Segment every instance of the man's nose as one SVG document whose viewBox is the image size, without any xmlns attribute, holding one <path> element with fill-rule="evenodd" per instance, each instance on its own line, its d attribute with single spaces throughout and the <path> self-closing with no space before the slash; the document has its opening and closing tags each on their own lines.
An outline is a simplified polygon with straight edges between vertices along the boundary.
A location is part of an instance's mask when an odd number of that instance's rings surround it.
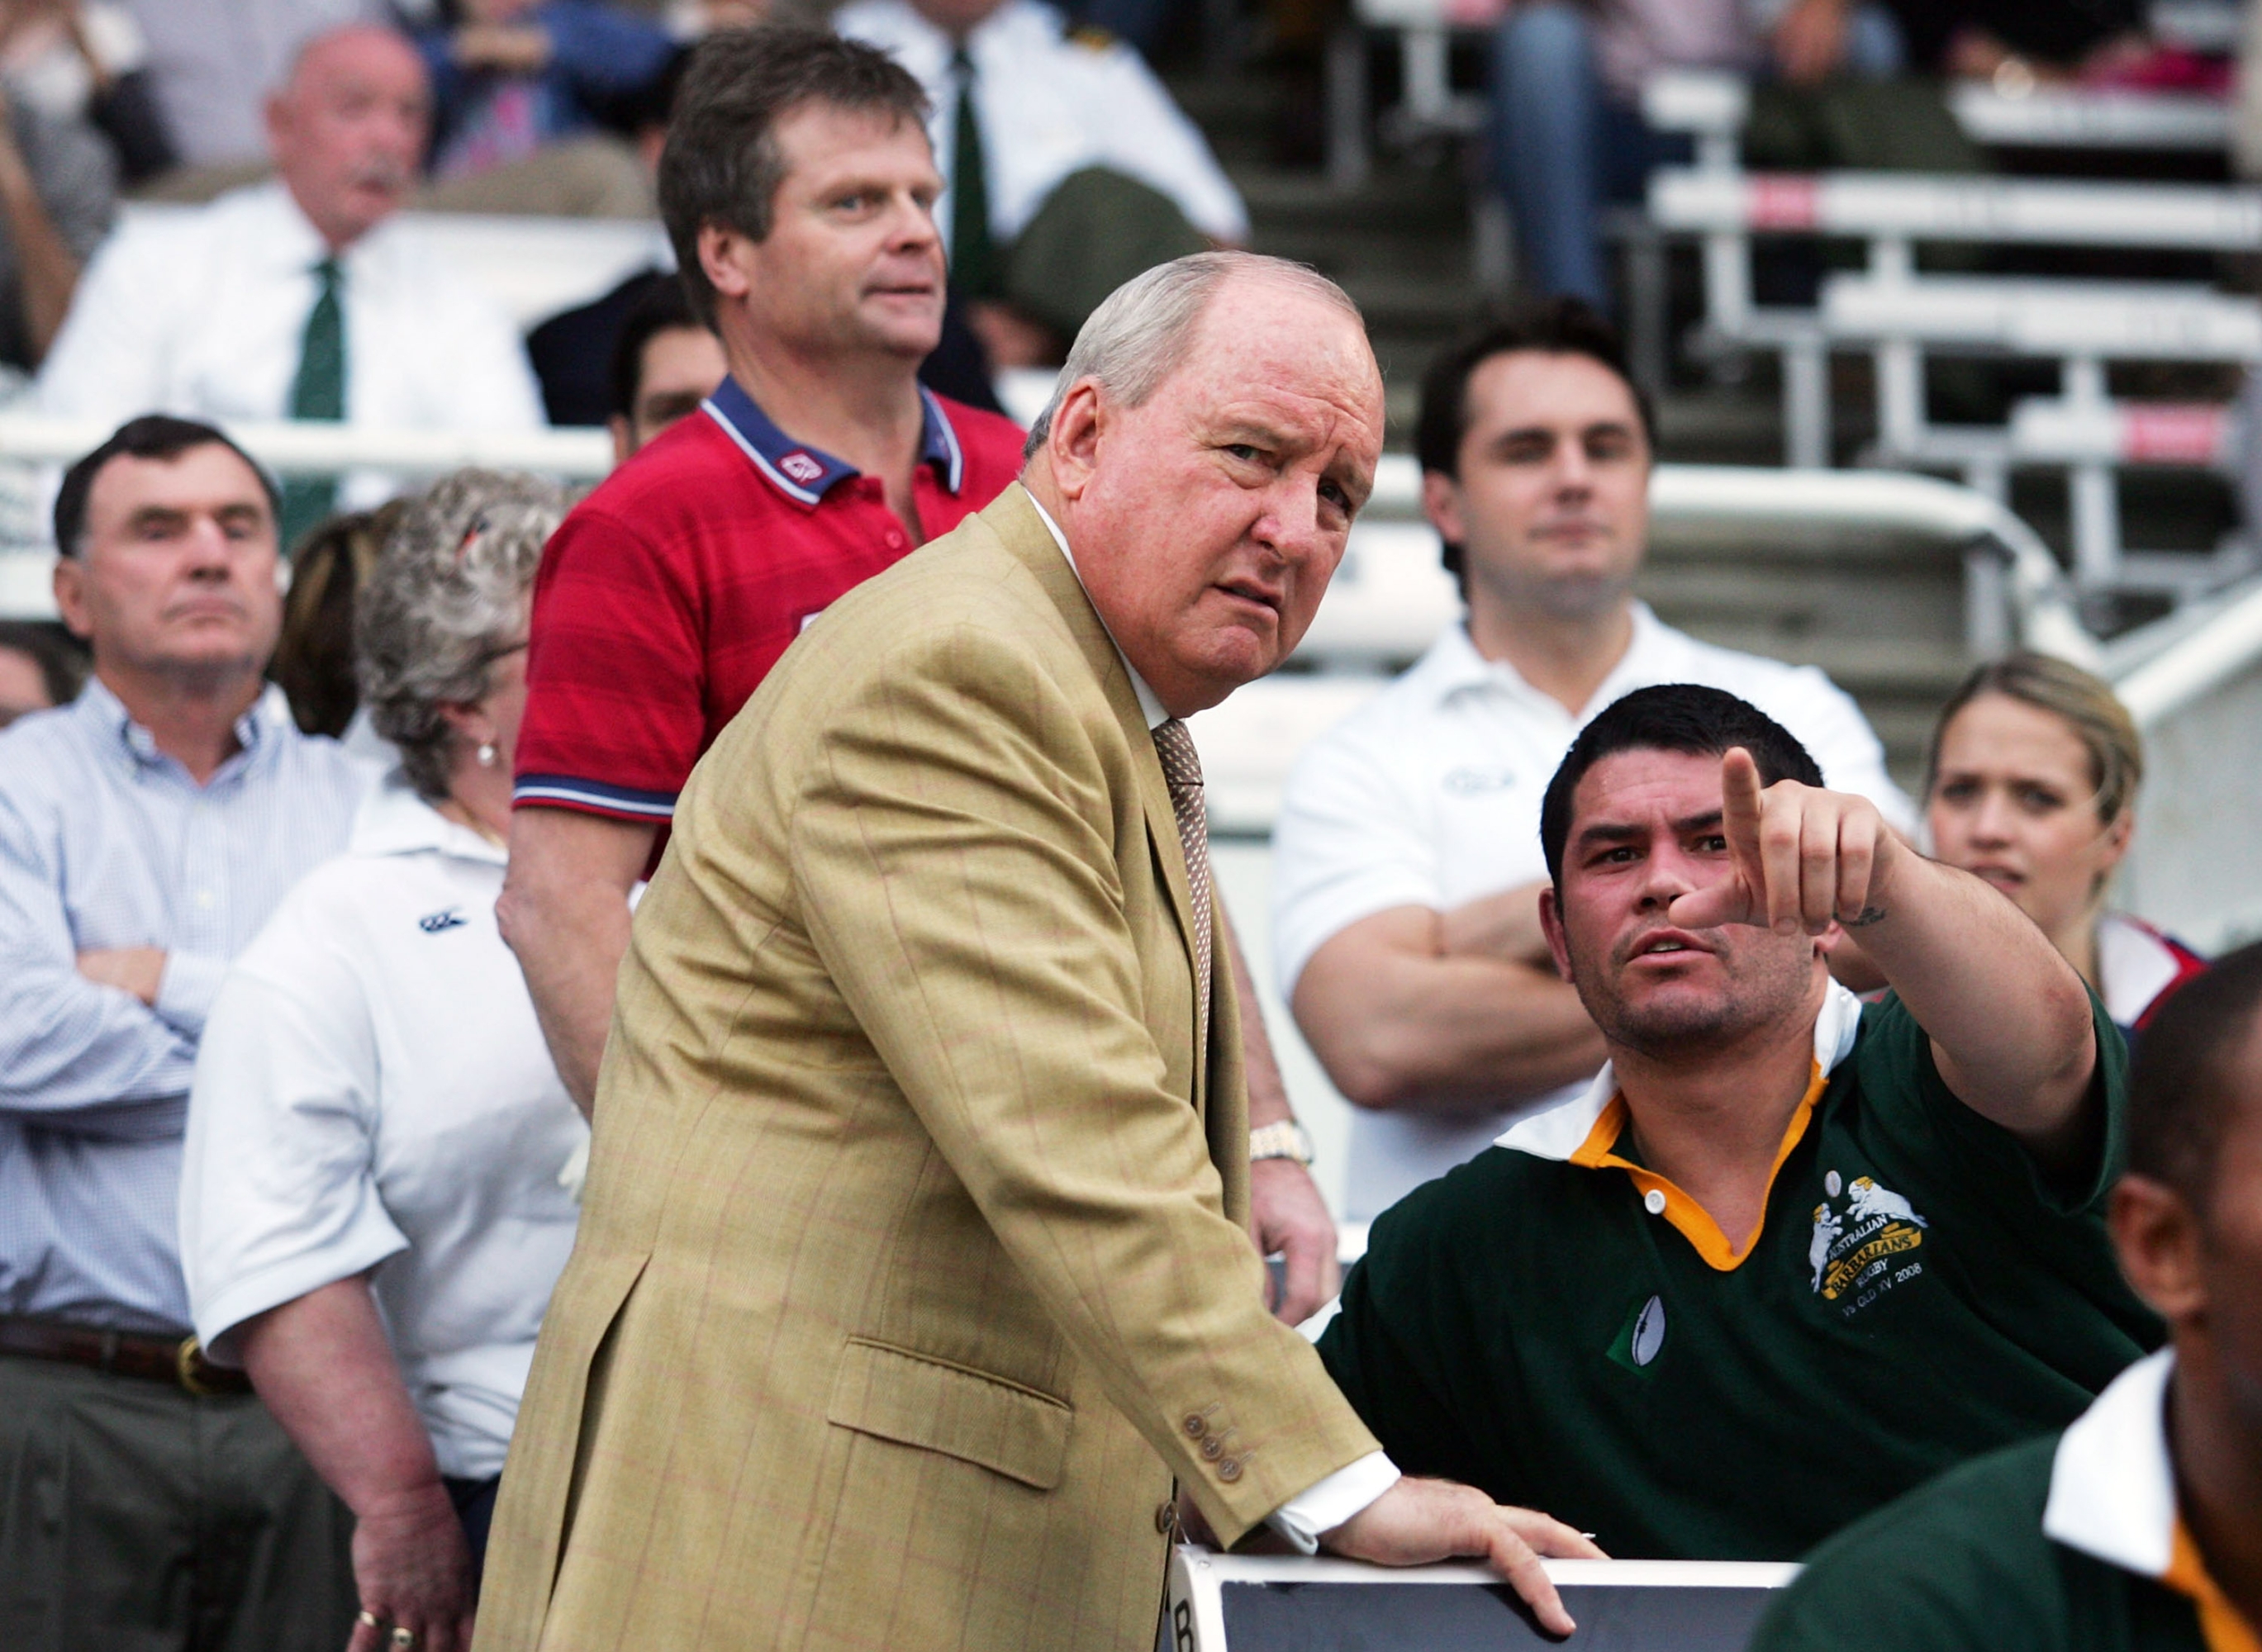
<svg viewBox="0 0 2262 1652">
<path fill-rule="evenodd" d="M 940 245 L 940 236 L 931 210 L 906 194 L 898 198 L 890 216 L 888 243 L 891 250 L 909 250 L 930 244 Z"/>
<path fill-rule="evenodd" d="M 1585 492 L 1592 488 L 1594 478 L 1593 466 L 1582 443 L 1575 440 L 1567 439 L 1557 443 L 1553 462 L 1555 485 L 1560 492 Z"/>
<path fill-rule="evenodd" d="M 1653 846 L 1645 858 L 1641 893 L 1643 908 L 1652 909 L 1670 906 L 1671 901 L 1699 887 L 1691 866 L 1675 845 Z"/>
</svg>

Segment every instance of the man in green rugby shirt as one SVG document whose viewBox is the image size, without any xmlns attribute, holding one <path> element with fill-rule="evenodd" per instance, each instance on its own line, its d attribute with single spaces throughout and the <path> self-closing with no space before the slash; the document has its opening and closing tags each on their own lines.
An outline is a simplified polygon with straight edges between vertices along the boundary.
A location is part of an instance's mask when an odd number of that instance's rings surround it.
<svg viewBox="0 0 2262 1652">
<path fill-rule="evenodd" d="M 2262 946 L 2248 946 L 2178 991 L 2148 1029 L 2131 1075 L 2128 1174 L 2113 1193 L 2110 1223 L 2124 1269 L 2171 1325 L 2172 1348 L 2131 1367 L 2064 1434 L 2013 1447 L 1958 1469 L 1848 1530 L 1824 1548 L 1762 1627 L 1754 1652 L 2256 1652 L 2262 1623 Z"/>
<path fill-rule="evenodd" d="M 1400 1469 L 1468 1481 L 1502 1501 L 1545 1508 L 1619 1556 L 1786 1559 L 1956 1462 L 2067 1423 L 2160 1332 L 2116 1271 L 2101 1212 L 2121 1157 L 2125 1051 L 2108 1018 L 2043 936 L 1998 891 L 1910 850 L 1865 799 L 1824 791 L 1813 761 L 1777 723 L 1721 691 L 1681 684 L 1631 693 L 1586 726 L 1548 788 L 1540 828 L 1552 881 L 1540 911 L 1555 960 L 1604 1034 L 1610 1059 L 1587 1096 L 1521 1122 L 1480 1157 L 1412 1195 L 1380 1220 L 1320 1348 L 1333 1375 Z M 1868 1009 L 1830 979 L 1823 958 L 1848 927 L 1896 991 Z"/>
</svg>

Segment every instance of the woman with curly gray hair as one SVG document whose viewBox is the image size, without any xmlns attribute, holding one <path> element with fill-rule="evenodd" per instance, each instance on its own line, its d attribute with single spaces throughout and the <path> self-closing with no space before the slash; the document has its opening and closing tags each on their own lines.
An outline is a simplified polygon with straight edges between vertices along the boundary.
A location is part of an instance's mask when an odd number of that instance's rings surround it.
<svg viewBox="0 0 2262 1652">
<path fill-rule="evenodd" d="M 358 1518 L 352 1554 L 361 1608 L 354 1652 L 385 1644 L 445 1652 L 468 1648 L 487 1519 L 543 1313 L 573 1242 L 579 1207 L 558 1173 L 587 1144 L 587 1127 L 557 1077 L 517 965 L 497 930 L 531 586 L 544 542 L 572 501 L 560 489 L 529 478 L 469 470 L 449 477 L 406 507 L 357 602 L 357 678 L 376 729 L 399 750 L 400 768 L 364 809 L 347 854 L 305 879 L 236 964 L 209 1014 L 191 1102 L 180 1215 L 183 1253 L 198 1332 L 214 1360 L 241 1361 L 274 1415 Z"/>
</svg>

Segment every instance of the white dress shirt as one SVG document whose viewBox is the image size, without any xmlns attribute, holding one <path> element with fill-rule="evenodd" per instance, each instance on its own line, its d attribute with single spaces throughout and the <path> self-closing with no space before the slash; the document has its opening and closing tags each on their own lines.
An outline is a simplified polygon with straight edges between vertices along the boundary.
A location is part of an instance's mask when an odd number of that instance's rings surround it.
<svg viewBox="0 0 2262 1652">
<path fill-rule="evenodd" d="M 138 212 L 95 254 L 39 379 L 40 411 L 116 423 L 150 411 L 220 421 L 285 418 L 327 246 L 282 183 L 274 181 L 227 193 L 206 207 Z M 515 328 L 499 307 L 447 268 L 446 260 L 397 219 L 382 224 L 342 255 L 347 420 L 388 428 L 528 429 L 544 423 L 538 391 Z M 340 487 L 340 508 L 364 508 L 398 490 L 391 478 L 357 471 Z"/>
<path fill-rule="evenodd" d="M 1246 208 L 1196 126 L 1179 109 L 1135 47 L 1091 33 L 1071 34 L 1060 13 L 1038 0 L 1008 0 L 969 33 L 964 45 L 975 70 L 976 109 L 982 133 L 992 235 L 1001 245 L 1015 240 L 1052 190 L 1072 172 L 1099 166 L 1137 178 L 1171 198 L 1197 229 L 1215 240 L 1242 244 L 1250 237 Z M 833 17 L 839 32 L 889 51 L 919 80 L 932 101 L 931 130 L 937 159 L 947 180 L 954 176 L 958 88 L 952 67 L 953 41 L 902 0 L 857 0 Z M 936 218 L 947 243 L 955 197 L 946 191 Z"/>
<path fill-rule="evenodd" d="M 589 1132 L 556 1074 L 516 960 L 500 937 L 493 910 L 507 866 L 504 851 L 438 814 L 395 779 L 362 808 L 348 852 L 306 876 L 236 962 L 208 1016 L 190 1102 L 180 1203 L 180 1247 L 195 1328 L 215 1359 L 234 1361 L 233 1331 L 252 1317 L 373 1268 L 372 1287 L 409 1392 L 445 1475 L 481 1479 L 500 1473 L 546 1304 L 572 1247 L 580 1207 L 558 1177 Z"/>
<path fill-rule="evenodd" d="M 1349 1520 L 1382 1496 L 1401 1476 L 1385 1453 L 1376 1451 L 1326 1476 L 1292 1498 L 1267 1517 L 1267 1525 L 1307 1555 L 1317 1552 L 1318 1537 Z M 1168 719 L 1168 711 L 1117 646 L 1150 730 Z M 1064 533 L 1045 508 L 1033 498 L 1031 502 L 1081 584 L 1082 578 Z M 1260 1013 L 1252 1005 L 1247 1013 Z"/>
<path fill-rule="evenodd" d="M 1577 716 L 1503 663 L 1484 660 L 1460 624 L 1451 628 L 1408 672 L 1305 752 L 1288 779 L 1273 838 L 1274 949 L 1284 999 L 1318 947 L 1353 922 L 1408 905 L 1443 910 L 1546 876 L 1538 836 L 1540 800 L 1573 737 L 1593 715 L 1635 688 L 1675 682 L 1698 682 L 1739 694 L 1776 720 L 1808 747 L 1832 787 L 1868 795 L 1896 827 L 1909 830 L 1913 811 L 1886 772 L 1882 746 L 1856 705 L 1820 672 L 1705 644 L 1668 627 L 1637 602 L 1629 650 Z M 1554 1092 L 1487 1112 L 1440 1116 L 1408 1110 L 1355 1112 L 1344 1215 L 1351 1221 L 1369 1221 L 1414 1188 L 1481 1152 L 1514 1116 L 1578 1095 L 1584 1079 Z"/>
</svg>

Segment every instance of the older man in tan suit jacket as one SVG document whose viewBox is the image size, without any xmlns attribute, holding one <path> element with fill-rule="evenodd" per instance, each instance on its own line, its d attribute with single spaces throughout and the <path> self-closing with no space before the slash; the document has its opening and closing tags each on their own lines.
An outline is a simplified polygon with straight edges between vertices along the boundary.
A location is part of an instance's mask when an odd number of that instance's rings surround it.
<svg viewBox="0 0 2262 1652">
<path fill-rule="evenodd" d="M 1202 255 L 1142 277 L 1093 316 L 1033 445 L 1025 486 L 838 603 L 802 638 L 699 766 L 678 808 L 674 844 L 639 911 L 602 1070 L 582 1233 L 546 1323 L 503 1482 L 476 1643 L 485 1652 L 624 1648 L 1148 1648 L 1152 1646 L 1175 1482 L 1228 1543 L 1267 1520 L 1292 1541 L 1393 1562 L 1482 1554 L 1567 1627 L 1533 1551 L 1593 1554 L 1574 1532 L 1462 1487 L 1399 1479 L 1300 1336 L 1269 1317 L 1245 1229 L 1247 1131 L 1231 971 L 1220 967 L 1193 752 L 1179 720 L 1276 664 L 1303 634 L 1370 485 L 1383 422 L 1380 379 L 1350 302 L 1315 276 L 1244 255 Z"/>
</svg>

